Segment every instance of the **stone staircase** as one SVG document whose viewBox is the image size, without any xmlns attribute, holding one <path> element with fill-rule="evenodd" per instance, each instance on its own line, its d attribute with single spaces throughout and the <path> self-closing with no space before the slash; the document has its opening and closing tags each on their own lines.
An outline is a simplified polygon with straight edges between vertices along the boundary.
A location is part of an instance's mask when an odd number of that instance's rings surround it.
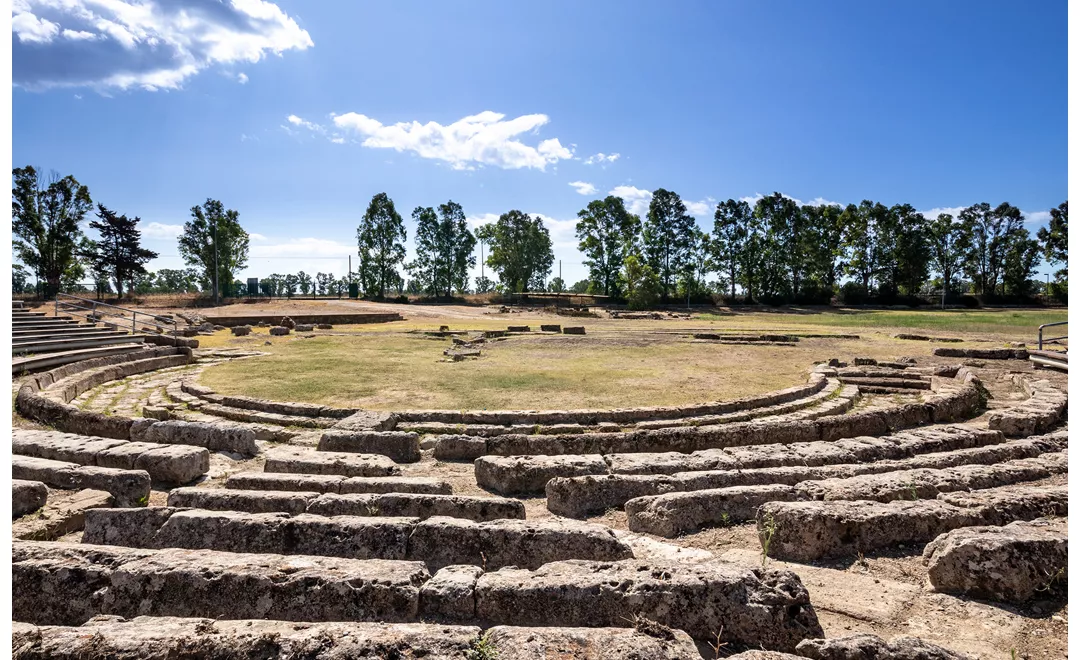
<svg viewBox="0 0 1080 660">
<path fill-rule="evenodd" d="M 85 359 L 114 355 L 142 349 L 144 345 L 144 335 L 130 333 L 101 326 L 94 322 L 84 323 L 67 316 L 48 316 L 43 312 L 29 310 L 22 301 L 12 301 L 12 374 L 19 374 L 58 366 Z"/>
</svg>

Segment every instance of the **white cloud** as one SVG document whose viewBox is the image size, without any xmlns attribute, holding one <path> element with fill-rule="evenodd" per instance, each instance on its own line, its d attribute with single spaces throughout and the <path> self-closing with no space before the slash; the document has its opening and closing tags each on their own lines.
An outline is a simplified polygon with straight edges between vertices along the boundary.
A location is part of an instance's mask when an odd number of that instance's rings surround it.
<svg viewBox="0 0 1080 660">
<path fill-rule="evenodd" d="M 423 124 L 416 121 L 385 125 L 377 120 L 355 112 L 334 116 L 333 122 L 337 128 L 353 132 L 364 138 L 360 145 L 370 148 L 382 148 L 411 152 L 423 158 L 445 161 L 458 170 L 470 170 L 482 165 L 491 165 L 506 169 L 532 168 L 543 170 L 550 164 L 573 157 L 572 151 L 562 145 L 557 138 L 543 140 L 534 148 L 516 138 L 522 135 L 536 132 L 550 120 L 543 114 L 524 115 L 507 121 L 505 115 L 491 111 L 485 111 L 476 115 L 468 116 L 445 126 L 433 121 Z"/>
<path fill-rule="evenodd" d="M 244 73 L 242 72 L 237 75 L 237 81 L 241 84 L 245 84 L 249 81 L 249 77 Z"/>
<path fill-rule="evenodd" d="M 819 196 L 809 201 L 805 202 L 799 199 L 783 193 L 781 193 L 781 196 L 791 200 L 801 206 L 805 205 L 810 206 L 845 206 L 841 203 L 827 200 Z M 754 206 L 757 202 L 766 196 L 760 193 L 755 193 L 755 195 L 741 197 L 738 201 L 747 202 L 750 206 Z"/>
<path fill-rule="evenodd" d="M 940 214 L 948 214 L 952 215 L 954 219 L 958 217 L 960 212 L 964 210 L 965 207 L 960 206 L 958 207 L 941 207 L 935 208 L 925 211 L 921 211 L 922 215 L 928 219 L 932 220 L 937 218 Z"/>
<path fill-rule="evenodd" d="M 264 241 L 268 240 L 266 236 L 258 233 L 249 233 L 248 235 L 250 240 L 255 241 Z"/>
<path fill-rule="evenodd" d="M 342 137 L 333 137 L 332 139 L 331 137 L 331 142 L 335 144 L 344 144 L 346 140 Z"/>
<path fill-rule="evenodd" d="M 587 165 L 591 165 L 597 163 L 603 164 L 612 163 L 619 159 L 620 155 L 619 153 L 605 154 L 601 152 L 589 157 L 582 162 Z"/>
<path fill-rule="evenodd" d="M 630 212 L 644 218 L 648 211 L 648 207 L 652 197 L 652 192 L 631 186 L 616 186 L 608 194 L 622 198 L 626 204 Z"/>
<path fill-rule="evenodd" d="M 526 212 L 531 217 L 540 217 L 544 225 L 548 230 L 552 240 L 554 249 L 571 249 L 576 250 L 578 244 L 576 233 L 577 218 L 565 219 L 560 220 L 544 214 Z M 494 213 L 487 213 L 478 215 L 466 217 L 466 221 L 472 231 L 485 224 L 491 224 L 498 221 L 500 214 Z"/>
<path fill-rule="evenodd" d="M 152 222 L 140 227 L 143 237 L 151 239 L 177 239 L 183 232 L 183 225 L 173 225 L 156 222 Z"/>
<path fill-rule="evenodd" d="M 1025 223 L 1032 224 L 1041 224 L 1050 222 L 1051 216 L 1049 209 L 1045 211 L 1030 212 L 1024 212 L 1025 219 Z"/>
<path fill-rule="evenodd" d="M 597 192 L 597 188 L 591 183 L 580 181 L 569 182 L 570 186 L 574 187 L 577 193 L 583 195 L 592 195 Z"/>
<path fill-rule="evenodd" d="M 221 2 L 198 0 L 16 0 L 13 6 L 12 29 L 18 39 L 13 40 L 13 84 L 30 89 L 87 86 L 99 89 L 140 87 L 149 90 L 177 88 L 191 76 L 211 66 L 258 62 L 270 54 L 280 55 L 289 50 L 304 50 L 314 45 L 308 33 L 275 4 L 266 0 L 225 0 Z"/>
<path fill-rule="evenodd" d="M 41 44 L 50 42 L 60 32 L 60 25 L 39 17 L 27 11 L 20 11 L 13 6 L 12 29 L 17 36 L 19 42 Z"/>
<path fill-rule="evenodd" d="M 688 212 L 692 215 L 698 217 L 710 217 L 714 215 L 716 204 L 716 200 L 708 196 L 705 200 L 699 201 L 693 201 L 683 200 Z"/>
<path fill-rule="evenodd" d="M 325 127 L 318 124 L 303 119 L 295 115 L 289 115 L 286 120 L 291 124 L 302 127 L 315 132 L 321 133 L 325 133 Z"/>
<path fill-rule="evenodd" d="M 249 251 L 251 257 L 264 259 L 269 258 L 296 257 L 321 258 L 330 257 L 338 257 L 345 259 L 356 251 L 356 245 L 325 239 L 305 237 L 292 239 L 287 241 L 262 245 L 251 245 Z M 266 238 L 259 235 L 264 240 Z"/>
</svg>

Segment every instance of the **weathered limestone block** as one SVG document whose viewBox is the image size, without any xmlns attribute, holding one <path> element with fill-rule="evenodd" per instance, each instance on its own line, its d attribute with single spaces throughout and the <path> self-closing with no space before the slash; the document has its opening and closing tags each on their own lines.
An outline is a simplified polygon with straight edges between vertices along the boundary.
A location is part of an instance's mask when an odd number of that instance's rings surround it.
<svg viewBox="0 0 1080 660">
<path fill-rule="evenodd" d="M 458 518 L 434 517 L 418 523 L 409 542 L 409 558 L 425 561 L 430 567 L 439 568 L 455 564 L 480 565 L 490 569 L 506 566 L 538 567 L 545 563 L 567 559 L 615 560 L 633 557 L 630 548 L 617 538 L 610 529 L 602 525 L 572 521 L 549 520 L 535 521 L 507 519 L 476 523 Z"/>
<path fill-rule="evenodd" d="M 418 520 L 410 518 L 387 518 L 342 516 L 334 518 L 301 514 L 294 516 L 284 513 L 256 513 L 155 507 L 146 509 L 101 509 L 88 513 L 84 535 L 85 542 L 136 547 L 206 549 L 230 552 L 349 557 L 354 558 L 405 559 L 409 535 Z"/>
<path fill-rule="evenodd" d="M 487 452 L 487 441 L 482 437 L 476 437 L 468 435 L 452 434 L 445 434 L 437 437 L 433 453 L 434 458 L 441 461 L 451 461 L 472 460 L 484 456 Z"/>
<path fill-rule="evenodd" d="M 258 451 L 255 442 L 255 433 L 249 428 L 218 423 L 192 422 L 177 420 L 152 423 L 131 440 L 163 444 L 183 444 L 204 447 L 211 451 L 227 451 L 253 457 Z"/>
<path fill-rule="evenodd" d="M 398 622 L 417 619 L 419 588 L 430 576 L 420 562 L 236 553 L 180 549 L 148 550 L 84 544 L 13 542 L 13 620 L 42 625 L 79 625 L 96 614 L 166 616 L 303 621 L 375 621 Z"/>
<path fill-rule="evenodd" d="M 335 474 L 350 477 L 380 477 L 400 474 L 400 470 L 389 457 L 379 454 L 360 454 L 345 452 L 315 451 L 309 448 L 284 446 L 266 451 L 266 461 L 263 471 L 270 472 L 305 474 Z"/>
<path fill-rule="evenodd" d="M 320 324 L 316 324 L 316 328 L 322 330 L 328 330 L 333 329 L 333 325 L 328 323 L 318 323 Z"/>
<path fill-rule="evenodd" d="M 48 490 L 45 484 L 39 481 L 32 481 L 12 479 L 12 515 L 14 519 L 36 511 L 45 505 L 48 495 Z"/>
<path fill-rule="evenodd" d="M 12 522 L 12 538 L 43 541 L 50 541 L 83 529 L 86 511 L 91 509 L 110 507 L 114 506 L 114 498 L 108 492 L 97 490 L 86 489 L 75 491 L 53 491 L 38 515 L 25 516 Z"/>
<path fill-rule="evenodd" d="M 529 332 L 531 331 L 529 326 L 525 325 L 525 326 L 507 326 L 507 332 Z"/>
<path fill-rule="evenodd" d="M 188 487 L 173 489 L 168 496 L 168 507 L 183 507 L 223 511 L 240 511 L 252 513 L 281 512 L 297 514 L 306 512 L 310 502 L 320 495 L 315 492 L 272 491 L 237 490 L 229 488 L 217 489 Z"/>
<path fill-rule="evenodd" d="M 50 487 L 70 490 L 81 489 L 103 490 L 109 493 L 115 498 L 117 506 L 145 506 L 150 494 L 151 482 L 149 474 L 142 470 L 122 470 L 90 466 L 83 466 L 65 462 L 15 455 L 12 459 L 12 479 L 39 481 Z"/>
<path fill-rule="evenodd" d="M 240 325 L 231 327 L 231 333 L 235 336 L 245 336 L 251 334 L 252 330 L 251 326 L 247 325 Z"/>
<path fill-rule="evenodd" d="M 602 475 L 608 473 L 608 467 L 603 457 L 598 455 L 566 455 L 562 456 L 513 456 L 509 457 L 485 456 L 475 459 L 474 468 L 477 485 L 488 490 L 505 495 L 537 494 L 543 492 L 548 481 L 556 477 L 570 477 L 584 475 Z"/>
<path fill-rule="evenodd" d="M 453 623 L 474 621 L 476 617 L 475 590 L 476 582 L 484 572 L 483 567 L 468 565 L 450 565 L 439 570 L 421 587 L 419 608 L 422 619 Z"/>
<path fill-rule="evenodd" d="M 1019 521 L 1000 527 L 985 526 L 956 529 L 940 536 L 926 546 L 923 557 L 927 560 L 929 580 L 936 590 L 976 598 L 1020 604 L 1034 597 L 1040 591 L 1063 593 L 1067 583 L 1068 540 L 1066 519 L 1038 519 L 1029 522 Z"/>
<path fill-rule="evenodd" d="M 582 335 L 586 334 L 584 326 L 575 326 L 571 327 L 569 326 L 564 328 L 563 326 L 562 333 L 568 335 Z"/>
<path fill-rule="evenodd" d="M 296 332 L 312 332 L 316 327 L 312 324 L 298 324 L 294 327 Z"/>
<path fill-rule="evenodd" d="M 249 490 L 281 490 L 326 493 L 414 493 L 451 494 L 451 487 L 448 482 L 434 478 L 424 477 L 345 477 L 341 475 L 315 475 L 280 473 L 251 472 L 233 474 L 227 478 L 226 487 Z"/>
<path fill-rule="evenodd" d="M 970 656 L 954 652 L 943 647 L 925 641 L 919 638 L 906 636 L 897 637 L 889 642 L 873 634 L 858 634 L 846 637 L 823 639 L 808 639 L 799 643 L 796 649 L 798 656 L 815 660 L 861 660 L 865 659 L 884 660 L 975 660 Z"/>
<path fill-rule="evenodd" d="M 323 432 L 318 445 L 318 451 L 346 452 L 384 455 L 399 463 L 408 463 L 420 461 L 419 435 L 414 433 L 387 431 L 340 430 L 336 428 Z"/>
<path fill-rule="evenodd" d="M 334 429 L 350 430 L 393 431 L 398 423 L 398 415 L 392 412 L 359 410 L 343 418 L 335 424 Z"/>
<path fill-rule="evenodd" d="M 383 494 L 352 494 L 346 495 L 326 494 L 319 496 L 307 505 L 307 513 L 328 516 L 401 516 L 425 519 L 435 516 L 447 516 L 481 522 L 504 519 L 525 519 L 524 503 L 508 498 L 406 493 L 387 493 Z"/>
<path fill-rule="evenodd" d="M 292 329 L 296 327 L 296 322 L 288 316 L 284 316 L 280 322 L 279 327 L 284 327 L 288 329 Z"/>
<path fill-rule="evenodd" d="M 636 498 L 628 501 L 625 506 L 630 531 L 644 532 L 670 538 L 706 527 L 718 527 L 753 519 L 761 505 L 771 502 L 796 500 L 796 491 L 794 487 L 785 485 L 758 485 L 689 492 L 681 492 Z"/>
<path fill-rule="evenodd" d="M 533 660 L 557 657 L 603 660 L 649 659 L 654 660 L 698 660 L 702 657 L 691 638 L 684 631 L 655 626 L 656 630 L 637 630 L 625 628 L 573 628 L 569 627 L 531 628 L 507 626 L 495 626 L 487 631 L 487 640 L 497 652 L 499 660 Z"/>
<path fill-rule="evenodd" d="M 268 333 L 272 336 L 284 336 L 290 334 L 290 328 L 283 326 L 271 326 Z"/>
<path fill-rule="evenodd" d="M 430 660 L 457 660 L 465 657 L 480 634 L 480 629 L 472 626 L 453 626 L 416 623 L 370 623 L 354 622 L 300 623 L 266 620 L 214 620 L 210 618 L 140 617 L 129 620 L 112 617 L 101 617 L 79 627 L 37 626 L 16 623 L 12 641 L 13 655 L 23 660 L 112 660 L 116 658 L 274 658 L 280 660 L 308 660 L 315 652 L 321 660 L 348 660 L 354 658 L 424 658 Z"/>
<path fill-rule="evenodd" d="M 476 584 L 476 619 L 493 623 L 511 622 L 515 625 L 551 626 L 630 627 L 638 616 L 687 632 L 692 638 L 713 641 L 722 630 L 722 641 L 790 652 L 803 639 L 824 636 L 806 589 L 794 572 L 750 569 L 719 561 L 696 564 L 668 564 L 634 560 L 611 562 L 565 561 L 549 563 L 534 571 L 512 568 L 482 574 Z"/>
</svg>

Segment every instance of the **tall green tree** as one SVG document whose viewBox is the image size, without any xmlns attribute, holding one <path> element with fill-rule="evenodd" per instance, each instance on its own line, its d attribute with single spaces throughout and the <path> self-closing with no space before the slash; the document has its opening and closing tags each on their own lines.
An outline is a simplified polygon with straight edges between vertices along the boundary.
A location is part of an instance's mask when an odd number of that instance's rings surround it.
<svg viewBox="0 0 1080 660">
<path fill-rule="evenodd" d="M 965 260 L 964 271 L 974 284 L 976 292 L 984 294 L 994 294 L 998 292 L 998 285 L 1002 284 L 1005 257 L 1009 243 L 1015 233 L 1022 228 L 1023 217 L 1019 209 L 1005 202 L 994 208 L 984 202 L 969 207 L 960 212 L 959 218 L 964 230 L 970 237 L 969 250 Z"/>
<path fill-rule="evenodd" d="M 197 269 L 203 289 L 225 293 L 217 283 L 233 283 L 235 273 L 247 265 L 249 246 L 249 235 L 240 225 L 238 212 L 231 209 L 226 210 L 220 200 L 208 199 L 203 205 L 191 208 L 191 220 L 185 223 L 183 233 L 179 239 L 179 252 L 187 264 Z M 215 270 L 215 257 L 217 266 Z"/>
<path fill-rule="evenodd" d="M 491 251 L 486 263 L 497 272 L 504 287 L 508 292 L 543 291 L 547 276 L 551 271 L 554 259 L 550 235 L 540 216 L 532 217 L 518 210 L 512 210 L 501 215 L 495 223 L 486 226 L 483 231 L 485 238 L 490 237 Z"/>
<path fill-rule="evenodd" d="M 196 272 L 192 269 L 181 270 L 179 269 L 163 269 L 158 270 L 155 274 L 154 283 L 154 287 L 157 292 L 164 293 L 192 293 L 198 291 L 198 277 Z"/>
<path fill-rule="evenodd" d="M 880 274 L 883 257 L 883 252 L 890 247 L 880 240 L 882 230 L 890 221 L 888 208 L 881 204 L 864 199 L 859 205 L 849 204 L 842 213 L 841 220 L 844 230 L 841 244 L 845 255 L 843 270 L 846 274 L 853 277 L 868 294 L 871 290 L 871 286 Z"/>
<path fill-rule="evenodd" d="M 844 209 L 838 204 L 824 204 L 820 205 L 803 205 L 802 211 L 809 233 L 808 244 L 804 245 L 807 276 L 824 288 L 831 291 L 837 284 L 839 277 L 839 265 L 838 260 L 842 254 L 841 244 L 843 235 L 843 226 L 840 220 Z"/>
<path fill-rule="evenodd" d="M 674 291 L 678 275 L 685 267 L 686 262 L 691 258 L 692 243 L 694 235 L 692 231 L 696 225 L 678 194 L 661 188 L 653 192 L 646 221 L 643 228 L 642 241 L 645 260 L 659 278 L 662 298 L 666 301 L 670 293 Z"/>
<path fill-rule="evenodd" d="M 1002 268 L 1003 287 L 1008 294 L 1016 296 L 1027 296 L 1034 292 L 1032 279 L 1041 260 L 1043 250 L 1039 242 L 1031 238 L 1027 229 L 1020 227 L 1010 233 L 1006 245 Z"/>
<path fill-rule="evenodd" d="M 97 220 L 92 220 L 88 225 L 99 233 L 99 239 L 92 242 L 92 248 L 85 256 L 93 265 L 94 272 L 107 273 L 115 284 L 115 289 L 118 297 L 123 297 L 125 284 L 133 282 L 136 278 L 147 273 L 145 264 L 158 256 L 156 252 L 143 248 L 141 244 L 141 233 L 138 228 L 139 218 L 130 219 L 125 215 L 119 215 L 107 208 L 102 204 L 98 204 Z"/>
<path fill-rule="evenodd" d="M 1043 245 L 1043 257 L 1051 264 L 1065 263 L 1065 268 L 1054 274 L 1059 281 L 1067 278 L 1068 235 L 1067 230 L 1068 203 L 1066 200 L 1056 208 L 1050 210 L 1051 217 L 1047 227 L 1038 229 L 1037 238 Z"/>
<path fill-rule="evenodd" d="M 932 267 L 942 279 L 943 297 L 947 297 L 949 290 L 961 268 L 969 248 L 970 238 L 961 224 L 957 222 L 951 214 L 943 213 L 927 223 L 927 243 Z"/>
<path fill-rule="evenodd" d="M 12 294 L 22 294 L 33 290 L 28 281 L 30 274 L 28 270 L 21 264 L 13 264 L 12 269 Z"/>
<path fill-rule="evenodd" d="M 754 211 L 765 231 L 765 249 L 763 253 L 762 292 L 772 298 L 787 299 L 795 298 L 801 293 L 807 253 L 805 249 L 809 235 L 806 229 L 805 220 L 797 203 L 792 199 L 777 192 L 757 201 Z"/>
<path fill-rule="evenodd" d="M 14 255 L 32 271 L 45 286 L 44 295 L 49 298 L 56 295 L 66 277 L 80 268 L 79 251 L 82 234 L 80 225 L 93 206 L 87 187 L 81 184 L 71 175 L 61 177 L 55 172 L 47 176 L 30 166 L 13 169 L 14 187 L 12 191 L 12 230 Z"/>
<path fill-rule="evenodd" d="M 306 295 L 310 292 L 313 293 L 313 280 L 311 276 L 302 270 L 297 273 L 298 284 L 302 294 Z"/>
<path fill-rule="evenodd" d="M 610 195 L 602 200 L 594 200 L 577 213 L 579 220 L 576 226 L 576 235 L 579 241 L 578 249 L 586 256 L 584 263 L 589 267 L 590 278 L 597 292 L 609 296 L 620 296 L 619 277 L 628 248 L 635 242 L 641 230 L 640 219 L 627 211 L 622 198 Z"/>
<path fill-rule="evenodd" d="M 417 225 L 416 243 L 417 257 L 405 267 L 423 291 L 435 296 L 451 297 L 455 290 L 462 291 L 468 288 L 468 271 L 476 262 L 474 251 L 477 239 L 469 229 L 462 207 L 453 200 L 439 206 L 438 214 L 430 207 L 417 207 L 413 212 L 412 216 Z"/>
<path fill-rule="evenodd" d="M 736 285 L 743 273 L 744 260 L 747 247 L 752 211 L 747 201 L 728 200 L 718 204 L 714 216 L 714 226 L 710 245 L 712 262 L 716 270 L 721 274 L 730 290 L 730 295 L 733 299 L 736 294 Z"/>
<path fill-rule="evenodd" d="M 404 261 L 406 233 L 402 218 L 396 210 L 393 202 L 386 193 L 378 193 L 372 198 L 357 230 L 359 254 L 359 269 L 361 284 L 366 294 L 384 298 L 387 289 L 397 283 L 400 277 L 397 268 Z"/>
<path fill-rule="evenodd" d="M 891 223 L 888 238 L 891 248 L 882 251 L 889 256 L 888 279 L 894 288 L 909 295 L 917 295 L 929 276 L 931 257 L 929 232 L 927 219 L 910 204 L 897 204 L 890 208 Z"/>
<path fill-rule="evenodd" d="M 633 310 L 642 310 L 651 307 L 659 297 L 661 285 L 658 277 L 649 265 L 636 253 L 632 253 L 625 256 L 622 278 L 625 283 L 625 295 L 628 307 Z"/>
</svg>

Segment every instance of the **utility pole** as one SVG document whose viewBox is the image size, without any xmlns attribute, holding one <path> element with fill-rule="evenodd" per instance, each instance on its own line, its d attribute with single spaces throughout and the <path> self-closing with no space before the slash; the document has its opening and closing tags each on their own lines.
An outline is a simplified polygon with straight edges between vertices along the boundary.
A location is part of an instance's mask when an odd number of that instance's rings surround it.
<svg viewBox="0 0 1080 660">
<path fill-rule="evenodd" d="M 213 222 L 213 232 L 214 264 L 214 297 L 215 305 L 220 304 L 219 291 L 219 274 L 218 251 L 218 242 L 217 238 L 218 222 L 216 217 Z"/>
</svg>

